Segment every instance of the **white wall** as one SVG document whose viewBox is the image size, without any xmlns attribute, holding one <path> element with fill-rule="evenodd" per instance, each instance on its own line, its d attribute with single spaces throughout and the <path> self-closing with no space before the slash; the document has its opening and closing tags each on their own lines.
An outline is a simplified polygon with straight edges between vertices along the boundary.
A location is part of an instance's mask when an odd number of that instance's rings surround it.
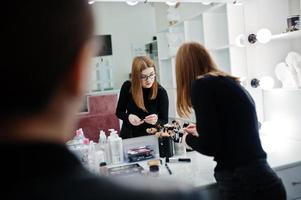
<svg viewBox="0 0 301 200">
<path fill-rule="evenodd" d="M 121 2 L 97 2 L 92 5 L 95 17 L 95 35 L 106 34 L 112 34 L 113 62 L 113 72 L 114 88 L 116 89 L 120 88 L 123 82 L 128 79 L 131 68 L 132 60 L 133 56 L 132 51 L 132 45 L 141 46 L 151 41 L 153 36 L 155 36 L 157 31 L 167 28 L 168 24 L 167 18 L 166 18 L 168 6 L 164 3 L 146 3 L 148 4 L 140 3 L 135 6 L 129 6 L 125 3 Z M 191 17 L 205 9 L 207 7 L 199 3 L 182 3 L 179 7 L 181 18 L 181 20 Z"/>
<path fill-rule="evenodd" d="M 153 7 L 149 4 L 139 4 L 135 6 L 129 6 L 125 3 L 110 2 L 100 3 L 99 2 L 92 4 L 96 22 L 95 33 L 96 35 L 105 34 L 112 34 L 113 66 L 113 72 L 114 88 L 116 89 L 120 88 L 123 82 L 128 79 L 128 76 L 131 70 L 132 58 L 133 57 L 131 47 L 132 43 L 143 45 L 151 41 L 156 32 L 155 27 L 155 12 Z"/>
<path fill-rule="evenodd" d="M 156 27 L 157 31 L 161 31 L 167 28 L 168 27 L 167 14 L 168 5 L 164 3 L 154 3 L 156 23 Z M 178 7 L 181 18 L 181 20 L 184 20 L 196 15 L 196 14 L 201 12 L 206 8 L 209 6 L 205 6 L 201 3 L 180 3 L 180 6 Z"/>
</svg>

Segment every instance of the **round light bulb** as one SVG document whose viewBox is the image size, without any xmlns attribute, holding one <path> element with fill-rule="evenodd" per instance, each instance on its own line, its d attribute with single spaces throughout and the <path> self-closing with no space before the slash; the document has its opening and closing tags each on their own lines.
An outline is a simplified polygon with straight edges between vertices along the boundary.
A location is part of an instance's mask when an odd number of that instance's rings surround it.
<svg viewBox="0 0 301 200">
<path fill-rule="evenodd" d="M 268 29 L 260 29 L 257 33 L 256 37 L 259 42 L 262 43 L 267 43 L 271 40 L 272 36 L 272 34 L 270 30 Z"/>
<path fill-rule="evenodd" d="M 233 0 L 233 4 L 237 6 L 241 6 L 242 5 L 242 1 L 240 0 Z"/>
<path fill-rule="evenodd" d="M 240 77 L 240 82 L 241 86 L 246 87 L 247 87 L 247 78 L 245 77 Z"/>
<path fill-rule="evenodd" d="M 94 1 L 88 1 L 88 5 L 89 3 L 90 5 L 96 2 Z"/>
<path fill-rule="evenodd" d="M 169 6 L 175 6 L 177 4 L 177 0 L 170 0 L 165 2 L 167 3 L 166 4 Z"/>
<path fill-rule="evenodd" d="M 260 86 L 260 88 L 265 90 L 267 89 L 271 89 L 273 88 L 275 83 L 273 78 L 272 78 L 268 76 L 264 76 L 266 77 L 262 77 L 260 80 L 260 84 L 259 82 Z"/>
<path fill-rule="evenodd" d="M 204 5 L 210 5 L 212 3 L 209 1 L 200 2 Z"/>
<path fill-rule="evenodd" d="M 126 1 L 127 4 L 131 6 L 134 6 L 138 4 L 138 1 L 136 0 L 130 0 Z"/>
<path fill-rule="evenodd" d="M 245 36 L 242 34 L 241 34 L 237 36 L 235 40 L 235 42 L 236 46 L 241 47 L 245 47 Z"/>
</svg>

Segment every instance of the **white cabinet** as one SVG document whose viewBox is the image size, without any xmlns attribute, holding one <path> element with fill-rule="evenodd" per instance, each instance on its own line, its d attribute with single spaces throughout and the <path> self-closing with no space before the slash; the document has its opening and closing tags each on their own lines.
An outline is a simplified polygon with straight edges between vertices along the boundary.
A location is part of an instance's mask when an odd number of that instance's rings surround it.
<svg viewBox="0 0 301 200">
<path fill-rule="evenodd" d="M 167 29 L 157 33 L 159 63 L 160 69 L 160 82 L 168 91 L 170 101 L 169 118 L 178 118 L 176 110 L 176 91 L 175 58 L 178 47 L 185 42 L 193 41 L 201 43 L 208 49 L 220 68 L 225 71 L 230 72 L 238 76 L 246 76 L 245 55 L 245 50 L 234 45 L 235 38 L 236 34 L 240 34 L 244 33 L 244 24 L 242 23 L 243 13 L 243 8 L 239 6 L 235 6 L 231 4 L 222 3 L 214 5 L 206 10 L 201 12 L 190 18 L 171 26 Z"/>
<path fill-rule="evenodd" d="M 301 198 L 301 165 L 297 165 L 297 166 L 277 171 L 278 176 L 281 178 L 284 184 L 287 194 L 287 196 L 288 200 L 292 200 L 299 199 Z"/>
<path fill-rule="evenodd" d="M 266 130 L 267 134 L 274 135 L 275 137 L 280 136 L 284 136 L 296 140 L 301 141 L 301 126 L 300 122 L 301 120 L 301 108 L 300 104 L 301 100 L 301 89 L 272 89 L 263 91 L 263 97 L 264 117 L 265 121 L 264 126 L 267 124 L 270 130 Z"/>
</svg>

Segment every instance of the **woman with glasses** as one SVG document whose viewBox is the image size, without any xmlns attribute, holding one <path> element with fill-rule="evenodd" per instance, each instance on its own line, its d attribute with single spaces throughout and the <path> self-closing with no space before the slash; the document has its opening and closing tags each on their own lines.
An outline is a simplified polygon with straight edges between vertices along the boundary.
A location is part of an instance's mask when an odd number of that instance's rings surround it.
<svg viewBox="0 0 301 200">
<path fill-rule="evenodd" d="M 132 65 L 131 81 L 125 81 L 122 86 L 121 89 L 117 107 L 116 112 L 117 117 L 123 121 L 121 130 L 120 135 L 123 139 L 147 135 L 146 129 L 153 127 L 157 124 L 165 125 L 168 121 L 168 98 L 166 90 L 161 86 L 158 83 L 156 79 L 156 69 L 153 61 L 149 57 L 145 56 L 139 56 L 134 58 Z"/>
<path fill-rule="evenodd" d="M 259 136 L 258 123 L 254 101 L 247 91 L 241 86 L 238 78 L 218 69 L 208 52 L 203 46 L 197 43 L 192 42 L 190 43 L 185 43 L 179 48 L 176 58 L 177 105 L 177 109 L 180 116 L 189 116 L 192 112 L 193 107 L 196 118 L 196 124 L 192 124 L 187 127 L 183 140 L 190 147 L 204 155 L 212 156 L 217 163 L 214 175 L 223 200 L 254 200 L 265 199 L 282 200 L 286 199 L 286 195 L 284 187 L 280 179 L 270 167 L 266 160 L 267 156 L 262 147 Z"/>
</svg>

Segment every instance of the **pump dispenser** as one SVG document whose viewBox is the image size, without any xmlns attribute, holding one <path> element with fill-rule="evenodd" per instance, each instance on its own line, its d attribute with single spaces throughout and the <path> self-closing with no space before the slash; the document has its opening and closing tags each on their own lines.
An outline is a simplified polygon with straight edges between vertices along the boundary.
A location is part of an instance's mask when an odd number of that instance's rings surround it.
<svg viewBox="0 0 301 200">
<path fill-rule="evenodd" d="M 99 136 L 99 144 L 103 144 L 106 143 L 106 139 L 107 140 L 105 132 L 102 130 L 101 129 Z"/>
<path fill-rule="evenodd" d="M 110 133 L 110 136 L 108 137 L 108 141 L 111 153 L 111 156 L 112 164 L 118 164 L 123 162 L 124 161 L 123 152 L 123 148 L 122 141 L 121 137 L 118 136 L 117 131 L 116 131 L 113 129 L 109 129 Z"/>
<path fill-rule="evenodd" d="M 76 130 L 76 137 L 75 135 L 74 140 L 78 141 L 79 143 L 83 143 L 85 138 L 85 136 L 82 128 L 78 128 L 80 129 Z"/>
<path fill-rule="evenodd" d="M 98 150 L 99 148 L 102 152 L 103 150 L 103 162 L 106 162 L 107 164 L 111 164 L 111 159 L 109 146 L 105 132 L 102 130 L 100 130 L 99 138 L 98 143 Z"/>
</svg>

